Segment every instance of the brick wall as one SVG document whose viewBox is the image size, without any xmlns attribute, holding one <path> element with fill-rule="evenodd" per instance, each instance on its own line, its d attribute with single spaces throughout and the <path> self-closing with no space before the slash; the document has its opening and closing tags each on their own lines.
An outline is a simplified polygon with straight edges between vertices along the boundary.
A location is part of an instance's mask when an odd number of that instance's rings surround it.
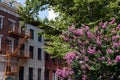
<svg viewBox="0 0 120 80">
<path fill-rule="evenodd" d="M 16 21 L 15 23 L 15 27 L 17 27 L 14 29 L 18 30 L 19 24 L 19 18 L 14 16 L 15 15 L 12 15 L 0 10 L 0 15 L 3 16 L 4 16 L 3 21 L 3 26 L 1 30 L 0 29 L 0 34 L 3 35 L 2 40 L 2 45 L 1 43 L 2 47 L 1 45 L 2 50 L 5 50 L 6 48 L 6 43 L 7 43 L 6 39 L 9 35 L 8 34 L 9 29 L 10 31 L 10 26 L 9 19 Z M 15 39 L 17 39 L 16 37 Z M 14 43 L 16 43 L 15 41 Z M 5 54 L 4 52 L 3 54 Z"/>
<path fill-rule="evenodd" d="M 45 53 L 45 80 L 53 80 L 52 77 L 52 73 L 57 71 L 55 70 L 59 68 L 60 70 L 63 66 L 63 60 L 59 58 L 51 58 L 53 57 L 49 55 L 51 54 Z M 48 77 L 49 74 L 49 79 Z M 48 73 L 48 71 L 49 71 L 49 72 Z"/>
</svg>

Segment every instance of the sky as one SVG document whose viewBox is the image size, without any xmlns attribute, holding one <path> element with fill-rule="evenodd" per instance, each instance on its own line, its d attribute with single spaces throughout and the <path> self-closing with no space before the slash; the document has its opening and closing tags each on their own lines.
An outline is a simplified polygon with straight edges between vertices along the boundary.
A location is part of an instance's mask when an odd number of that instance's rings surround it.
<svg viewBox="0 0 120 80">
<path fill-rule="evenodd" d="M 42 11 L 39 12 L 39 15 L 41 19 L 48 18 L 50 20 L 54 20 L 54 18 L 59 14 L 55 14 L 53 10 L 47 10 L 49 9 Z M 23 4 L 24 4 L 25 0 L 16 0 L 19 2 Z"/>
</svg>

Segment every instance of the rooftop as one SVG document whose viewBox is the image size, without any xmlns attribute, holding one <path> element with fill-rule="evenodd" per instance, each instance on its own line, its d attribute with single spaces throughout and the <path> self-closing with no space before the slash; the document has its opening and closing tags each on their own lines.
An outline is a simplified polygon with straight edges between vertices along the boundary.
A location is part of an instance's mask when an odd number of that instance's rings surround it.
<svg viewBox="0 0 120 80">
<path fill-rule="evenodd" d="M 20 6 L 22 6 L 22 4 L 14 0 L 0 0 L 0 4 L 1 3 L 12 8 L 16 9 Z"/>
</svg>

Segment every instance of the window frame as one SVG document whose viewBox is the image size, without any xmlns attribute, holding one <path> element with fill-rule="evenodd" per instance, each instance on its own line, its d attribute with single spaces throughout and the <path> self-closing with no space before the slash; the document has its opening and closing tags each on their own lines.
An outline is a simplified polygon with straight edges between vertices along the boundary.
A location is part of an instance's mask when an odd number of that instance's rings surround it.
<svg viewBox="0 0 120 80">
<path fill-rule="evenodd" d="M 41 78 L 42 73 L 42 69 L 40 68 L 38 68 L 38 80 L 41 80 L 42 76 Z M 40 75 L 40 76 L 39 77 L 39 75 Z"/>
<path fill-rule="evenodd" d="M 45 80 L 49 80 L 50 74 L 49 75 L 50 71 L 49 69 L 45 69 Z"/>
<path fill-rule="evenodd" d="M 42 42 L 42 35 L 38 35 L 38 42 Z"/>
<path fill-rule="evenodd" d="M 13 53 L 14 49 L 14 40 L 16 39 L 9 37 L 7 37 L 7 40 L 9 40 L 12 42 L 11 45 L 11 53 Z M 8 42 L 9 41 L 7 41 L 7 42 Z M 7 44 L 8 46 L 8 43 Z"/>
<path fill-rule="evenodd" d="M 24 80 L 24 67 L 22 66 L 22 67 L 21 66 L 19 71 L 19 80 Z M 22 76 L 22 77 L 21 76 Z M 21 78 L 20 78 L 21 77 Z"/>
<path fill-rule="evenodd" d="M 32 29 L 30 29 L 30 39 L 34 39 L 34 30 Z"/>
<path fill-rule="evenodd" d="M 45 60 L 48 61 L 50 60 L 50 56 L 47 52 L 45 55 Z"/>
<path fill-rule="evenodd" d="M 0 35 L 0 51 L 2 48 L 1 49 L 2 46 L 2 39 L 3 35 Z"/>
<path fill-rule="evenodd" d="M 7 19 L 9 20 L 9 25 L 11 29 L 11 31 L 15 31 L 15 27 L 16 21 L 11 19 Z M 10 23 L 14 23 L 13 24 L 11 27 Z"/>
<path fill-rule="evenodd" d="M 30 67 L 29 68 L 28 80 L 33 80 L 33 69 L 34 68 Z"/>
<path fill-rule="evenodd" d="M 5 17 L 1 15 L 0 16 L 1 21 L 0 28 L 1 30 L 3 27 L 3 22 Z"/>
<path fill-rule="evenodd" d="M 52 80 L 57 80 L 57 76 L 55 72 L 55 70 L 53 70 L 52 75 Z"/>
</svg>

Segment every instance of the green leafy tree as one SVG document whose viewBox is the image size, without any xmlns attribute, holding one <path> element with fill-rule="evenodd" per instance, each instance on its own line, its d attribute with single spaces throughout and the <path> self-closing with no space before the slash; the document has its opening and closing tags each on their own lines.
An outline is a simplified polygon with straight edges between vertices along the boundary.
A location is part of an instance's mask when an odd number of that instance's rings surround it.
<svg viewBox="0 0 120 80">
<path fill-rule="evenodd" d="M 24 6 L 20 7 L 18 11 L 21 16 L 20 15 L 20 19 L 24 22 L 21 24 L 27 23 L 34 24 L 32 25 L 38 26 L 44 30 L 44 33 L 46 44 L 45 48 L 47 52 L 52 54 L 54 55 L 58 55 L 58 56 L 66 54 L 64 53 L 69 50 L 67 46 L 69 44 L 65 44 L 61 39 L 61 33 L 63 33 L 66 28 L 67 30 L 67 26 L 71 25 L 72 24 L 76 24 L 78 28 L 81 24 L 84 24 L 93 25 L 102 20 L 109 20 L 113 17 L 117 19 L 118 23 L 120 21 L 119 16 L 120 18 L 120 4 L 119 0 L 26 0 L 26 6 Z M 43 21 L 40 20 L 38 16 L 38 12 L 41 10 L 45 10 L 48 6 L 43 6 L 45 5 L 49 5 L 50 8 L 54 10 L 54 11 L 59 13 L 59 16 L 53 21 L 49 21 L 46 19 Z"/>
<path fill-rule="evenodd" d="M 68 67 L 69 71 L 67 71 L 68 74 L 65 73 L 67 72 L 63 69 L 64 70 L 57 70 L 57 74 L 60 79 L 65 80 L 67 79 L 65 78 L 71 78 L 74 80 L 120 80 L 120 24 L 115 23 L 116 19 L 112 19 L 112 21 L 101 22 L 97 25 L 96 26 L 92 26 L 91 28 L 85 25 L 82 25 L 82 27 L 76 28 L 75 29 L 75 25 L 69 27 L 67 31 L 62 35 L 64 35 L 63 40 L 64 38 L 65 42 L 70 44 L 70 48 L 72 48 L 75 50 L 71 52 L 71 51 L 67 53 L 64 57 L 65 61 L 66 59 L 67 69 Z M 71 70 L 73 71 L 71 74 Z M 71 76 L 72 75 L 74 76 Z"/>
<path fill-rule="evenodd" d="M 37 0 L 26 0 L 25 5 L 26 6 L 20 6 L 18 10 L 18 12 L 20 15 L 20 20 L 24 22 L 25 23 L 29 23 L 36 26 L 39 26 L 41 23 L 39 16 L 39 11 L 45 10 L 47 8 L 47 4 L 46 0 L 41 0 L 43 1 Z"/>
<path fill-rule="evenodd" d="M 54 29 L 59 31 L 62 32 L 67 29 L 67 26 L 74 24 L 76 24 L 76 27 L 80 27 L 82 25 L 80 24 L 94 25 L 98 23 L 99 21 L 103 21 L 110 20 L 114 17 L 119 23 L 120 19 L 120 1 L 118 0 L 56 0 L 58 1 L 54 0 L 50 0 L 52 1 L 49 1 L 49 7 L 53 9 L 54 11 L 59 13 L 59 16 L 54 20 L 56 21 L 51 21 L 47 24 L 50 26 L 54 27 Z M 66 54 L 63 52 L 70 50 L 68 49 L 65 48 L 68 48 L 69 47 L 64 48 L 65 49 L 66 49 L 67 50 L 63 51 L 63 46 L 63 45 L 67 45 L 61 40 L 60 36 L 62 35 L 58 35 L 53 37 L 54 36 L 48 37 L 52 39 L 50 43 L 52 43 L 50 44 L 55 46 L 50 47 L 52 46 L 45 46 L 47 47 L 47 51 L 51 52 L 53 55 L 55 51 L 56 52 L 55 55 L 58 54 L 56 55 Z M 60 45 L 55 45 L 58 44 L 61 43 L 61 48 Z M 56 39 L 55 37 L 60 37 Z M 54 50 L 52 49 L 55 48 Z M 59 51 L 61 52 L 58 52 Z"/>
<path fill-rule="evenodd" d="M 63 47 L 62 41 L 59 35 L 62 33 L 62 28 L 60 31 L 60 29 L 56 27 L 52 27 L 55 25 L 50 25 L 54 23 L 53 21 L 48 22 L 50 21 L 46 18 L 43 20 L 42 21 L 39 17 L 39 11 L 41 11 L 45 10 L 48 6 L 48 1 L 46 0 L 41 0 L 43 1 L 37 0 L 26 0 L 25 5 L 26 6 L 21 6 L 18 10 L 19 15 L 20 13 L 20 19 L 21 21 L 20 25 L 24 28 L 25 28 L 25 24 L 28 23 L 40 28 L 44 30 L 43 31 L 42 33 L 39 33 L 39 35 L 43 35 L 45 38 L 45 50 L 49 53 L 50 53 L 54 56 L 56 56 L 56 54 L 60 53 L 62 54 L 58 55 L 59 56 L 64 55 L 61 53 L 63 53 L 67 52 L 67 45 L 64 45 Z M 52 54 L 53 53 L 55 54 Z"/>
<path fill-rule="evenodd" d="M 88 24 L 92 22 L 99 22 L 99 20 L 109 20 L 113 17 L 119 19 L 120 13 L 120 1 L 118 0 L 68 0 L 70 1 L 66 0 L 52 0 L 50 3 L 50 7 L 51 7 L 55 10 L 53 11 L 59 12 L 60 16 L 59 18 L 61 18 L 61 21 L 65 21 L 65 22 L 69 24 L 67 25 L 71 25 L 71 23 L 73 23 L 77 25 L 79 27 L 82 23 L 84 24 Z"/>
</svg>

